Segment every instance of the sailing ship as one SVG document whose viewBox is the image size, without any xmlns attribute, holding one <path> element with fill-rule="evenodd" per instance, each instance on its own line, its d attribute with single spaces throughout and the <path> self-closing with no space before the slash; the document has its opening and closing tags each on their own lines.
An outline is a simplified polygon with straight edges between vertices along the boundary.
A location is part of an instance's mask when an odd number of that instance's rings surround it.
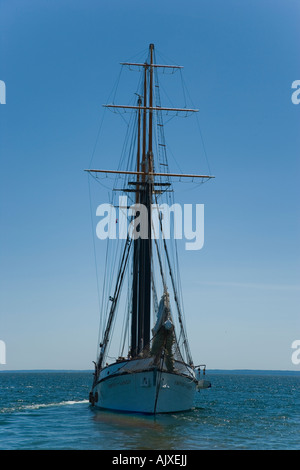
<svg viewBox="0 0 300 470">
<path fill-rule="evenodd" d="M 193 406 L 196 389 L 209 387 L 210 383 L 201 377 L 205 372 L 205 364 L 194 366 L 187 336 L 178 277 L 174 270 L 171 253 L 167 243 L 171 240 L 176 243 L 175 239 L 165 237 L 162 216 L 158 215 L 158 222 L 155 229 L 161 231 L 160 236 L 153 229 L 154 209 L 164 196 L 168 198 L 173 197 L 172 182 L 174 178 L 194 178 L 198 181 L 206 181 L 214 176 L 171 173 L 168 166 L 163 128 L 163 113 L 195 113 L 197 109 L 162 107 L 160 101 L 158 74 L 159 69 L 175 71 L 183 67 L 176 65 L 161 65 L 156 63 L 154 45 L 150 44 L 147 59 L 144 63 L 134 62 L 122 62 L 122 66 L 139 69 L 142 74 L 141 88 L 133 105 L 108 104 L 104 106 L 114 111 L 124 111 L 132 113 L 135 130 L 131 152 L 126 169 L 107 170 L 101 169 L 88 169 L 89 174 L 94 177 L 103 175 L 121 178 L 125 187 L 115 189 L 123 192 L 135 206 L 126 205 L 127 199 L 119 199 L 119 210 L 136 207 L 136 212 L 127 213 L 131 228 L 121 242 L 120 258 L 114 284 L 103 308 L 106 320 L 99 343 L 99 348 L 89 400 L 93 406 L 111 410 L 152 414 L 190 410 Z M 122 353 L 111 361 L 108 355 L 116 314 L 119 309 L 125 313 L 125 334 L 128 341 L 120 340 L 123 346 Z M 142 206 L 146 209 L 146 233 L 141 234 L 141 223 L 136 223 Z M 121 301 L 121 293 L 128 284 L 127 303 Z M 177 259 L 177 251 L 172 258 Z"/>
</svg>

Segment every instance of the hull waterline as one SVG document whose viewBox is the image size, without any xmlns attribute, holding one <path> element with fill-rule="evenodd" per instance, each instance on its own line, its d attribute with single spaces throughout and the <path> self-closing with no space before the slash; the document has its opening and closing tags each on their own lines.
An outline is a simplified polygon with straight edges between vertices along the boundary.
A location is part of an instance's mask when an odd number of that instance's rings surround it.
<svg viewBox="0 0 300 470">
<path fill-rule="evenodd" d="M 186 373 L 184 374 L 177 369 L 171 372 L 164 370 L 160 370 L 148 362 L 148 369 L 143 368 L 145 361 L 130 361 L 120 365 L 114 364 L 104 369 L 99 381 L 94 385 L 91 396 L 93 404 L 97 407 L 111 410 L 152 414 L 177 412 L 190 410 L 193 406 L 197 383 L 192 370 L 188 369 L 185 364 L 183 367 Z"/>
</svg>

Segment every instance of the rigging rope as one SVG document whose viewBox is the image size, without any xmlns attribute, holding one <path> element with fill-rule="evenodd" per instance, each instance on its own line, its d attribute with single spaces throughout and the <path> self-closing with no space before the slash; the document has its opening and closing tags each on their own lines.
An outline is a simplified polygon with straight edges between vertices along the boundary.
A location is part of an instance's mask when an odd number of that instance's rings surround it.
<svg viewBox="0 0 300 470">
<path fill-rule="evenodd" d="M 122 285 L 125 271 L 127 264 L 128 258 L 130 251 L 131 245 L 132 240 L 128 237 L 127 237 L 122 258 L 119 272 L 113 298 L 112 299 L 112 305 L 110 311 L 108 320 L 104 335 L 103 342 L 101 348 L 100 354 L 97 365 L 98 373 L 101 368 L 104 360 L 109 339 L 110 332 L 112 323 L 116 309 L 120 292 Z M 94 376 L 97 377 L 97 374 Z"/>
<path fill-rule="evenodd" d="M 184 340 L 183 342 L 187 357 L 189 364 L 193 363 L 191 354 L 183 321 L 183 316 L 182 314 L 178 296 L 174 278 L 173 273 L 172 267 L 171 265 L 168 251 L 167 246 L 164 235 L 163 236 L 163 242 L 166 255 L 166 257 L 169 269 L 169 272 L 172 284 L 174 296 L 174 299 L 177 307 L 178 317 L 181 329 L 181 330 Z M 161 213 L 159 216 L 161 231 L 162 235 L 163 233 L 162 220 Z M 157 203 L 157 199 L 156 197 L 156 201 Z"/>
</svg>

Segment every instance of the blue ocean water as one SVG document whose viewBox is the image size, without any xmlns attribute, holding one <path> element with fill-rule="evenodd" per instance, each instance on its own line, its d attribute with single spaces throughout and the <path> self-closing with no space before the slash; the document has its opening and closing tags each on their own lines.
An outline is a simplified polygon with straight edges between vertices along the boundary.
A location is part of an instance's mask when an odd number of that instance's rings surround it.
<svg viewBox="0 0 300 470">
<path fill-rule="evenodd" d="M 0 450 L 23 449 L 43 450 L 47 449 L 136 450 L 188 450 L 207 449 L 214 450 L 223 449 L 244 450 L 261 449 L 295 450 L 300 448 L 300 374 L 258 372 L 254 374 L 246 372 L 230 373 L 215 372 L 207 375 L 207 379 L 212 382 L 212 389 L 202 390 L 195 395 L 195 408 L 188 412 L 153 416 L 135 415 L 97 410 L 89 405 L 88 398 L 92 377 L 92 372 L 0 372 Z"/>
</svg>

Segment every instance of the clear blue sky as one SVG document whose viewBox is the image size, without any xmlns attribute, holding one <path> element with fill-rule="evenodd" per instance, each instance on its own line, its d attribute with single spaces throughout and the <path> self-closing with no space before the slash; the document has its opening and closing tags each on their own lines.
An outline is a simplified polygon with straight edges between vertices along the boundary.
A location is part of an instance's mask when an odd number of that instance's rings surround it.
<svg viewBox="0 0 300 470">
<path fill-rule="evenodd" d="M 158 54 L 184 66 L 184 77 L 194 104 L 200 110 L 199 119 L 210 167 L 216 179 L 197 190 L 180 189 L 183 202 L 205 203 L 205 246 L 198 252 L 180 250 L 182 269 L 181 274 L 190 344 L 195 362 L 204 362 L 212 369 L 300 369 L 291 362 L 293 340 L 300 339 L 299 234 L 299 197 L 300 105 L 291 103 L 292 81 L 300 79 L 300 6 L 298 0 L 164 0 L 113 0 L 109 1 L 89 0 L 0 0 L 0 79 L 6 82 L 6 105 L 0 105 L 0 176 L 1 270 L 0 339 L 6 342 L 7 362 L 1 369 L 90 369 L 95 358 L 98 335 L 98 309 L 87 178 L 83 170 L 89 166 L 105 102 L 120 71 L 119 62 L 136 57 L 153 42 Z M 184 133 L 180 135 L 176 125 L 169 133 L 171 148 L 184 172 L 207 171 L 206 160 L 200 158 L 200 141 Z M 117 163 L 109 154 L 103 155 L 99 146 L 94 161 L 96 166 L 108 168 Z"/>
</svg>

